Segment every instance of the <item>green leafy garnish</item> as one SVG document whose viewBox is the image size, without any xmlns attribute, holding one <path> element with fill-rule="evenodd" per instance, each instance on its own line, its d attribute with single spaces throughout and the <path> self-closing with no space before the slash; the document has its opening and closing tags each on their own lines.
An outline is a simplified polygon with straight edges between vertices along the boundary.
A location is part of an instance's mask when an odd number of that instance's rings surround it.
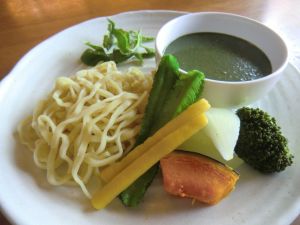
<svg viewBox="0 0 300 225">
<path fill-rule="evenodd" d="M 117 29 L 114 22 L 108 18 L 108 25 L 107 32 L 104 36 L 102 46 L 95 45 L 88 42 L 86 44 L 89 48 L 84 51 L 81 56 L 81 61 L 87 65 L 91 66 L 95 66 L 98 62 L 113 61 L 117 63 L 123 62 L 129 59 L 133 58 L 142 64 L 144 58 L 151 58 L 155 56 L 155 52 L 153 48 L 151 48 L 141 45 L 146 42 L 152 41 L 155 39 L 152 37 L 148 37 L 144 36 L 138 31 L 126 31 L 122 29 Z M 144 51 L 139 51 L 142 49 Z"/>
</svg>

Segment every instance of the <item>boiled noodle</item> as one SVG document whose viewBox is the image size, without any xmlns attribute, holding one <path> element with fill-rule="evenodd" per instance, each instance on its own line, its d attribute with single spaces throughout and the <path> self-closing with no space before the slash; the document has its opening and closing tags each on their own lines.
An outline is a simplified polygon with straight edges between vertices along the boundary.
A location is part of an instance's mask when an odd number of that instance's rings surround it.
<svg viewBox="0 0 300 225">
<path fill-rule="evenodd" d="M 47 98 L 38 103 L 32 115 L 24 120 L 19 124 L 18 131 L 21 142 L 27 146 L 33 153 L 34 162 L 40 168 L 46 170 L 49 183 L 54 185 L 71 184 L 78 184 L 89 199 L 91 195 L 86 185 L 96 170 L 117 160 L 132 148 L 139 130 L 149 92 L 152 85 L 152 76 L 144 74 L 136 68 L 131 68 L 125 73 L 118 71 L 114 62 L 107 62 L 90 69 L 78 71 L 74 76 L 57 78 L 54 88 Z"/>
</svg>

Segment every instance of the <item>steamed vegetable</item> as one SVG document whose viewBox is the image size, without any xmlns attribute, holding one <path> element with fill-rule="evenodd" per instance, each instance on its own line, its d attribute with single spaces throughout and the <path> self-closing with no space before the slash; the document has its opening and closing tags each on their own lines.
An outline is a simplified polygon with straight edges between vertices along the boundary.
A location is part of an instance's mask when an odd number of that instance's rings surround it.
<svg viewBox="0 0 300 225">
<path fill-rule="evenodd" d="M 243 161 L 238 158 L 234 153 L 234 148 L 239 135 L 240 123 L 239 117 L 235 113 L 235 112 L 229 109 L 217 108 L 211 108 L 206 114 L 209 121 L 208 125 L 203 129 L 194 135 L 179 147 L 182 150 L 196 152 L 208 156 L 217 160 L 233 168 L 238 167 Z"/>
<path fill-rule="evenodd" d="M 239 176 L 237 173 L 226 166 L 208 157 L 198 154 L 182 153 L 184 152 L 179 153 L 175 151 L 160 160 L 161 170 L 162 170 L 164 187 L 165 191 L 173 195 L 190 198 L 209 204 L 216 204 L 229 194 L 234 188 Z"/>
<path fill-rule="evenodd" d="M 142 123 L 141 130 L 136 142 L 136 145 L 143 143 L 145 140 L 168 122 L 179 114 L 190 105 L 197 101 L 203 89 L 204 79 L 204 74 L 198 71 L 191 71 L 184 75 L 179 72 L 179 65 L 176 58 L 171 55 L 165 55 L 161 60 L 157 71 L 155 75 L 152 89 L 149 98 L 144 117 Z M 154 165 L 153 167 L 139 178 L 124 191 L 121 193 L 120 198 L 125 206 L 134 206 L 138 205 L 152 181 L 158 169 L 158 165 Z"/>
<path fill-rule="evenodd" d="M 89 48 L 84 51 L 81 56 L 81 61 L 87 65 L 91 66 L 95 66 L 98 62 L 103 61 L 101 62 L 110 61 L 114 61 L 118 63 L 125 61 L 129 59 L 134 58 L 142 64 L 144 58 L 151 58 L 155 56 L 154 49 L 141 45 L 145 42 L 154 40 L 154 38 L 142 36 L 142 34 L 138 31 L 126 31 L 122 29 L 117 29 L 114 22 L 108 18 L 108 30 L 103 39 L 102 46 L 95 45 L 88 42 L 86 44 Z M 142 53 L 139 49 L 143 49 Z"/>
<path fill-rule="evenodd" d="M 207 124 L 207 119 L 204 113 L 210 106 L 206 100 L 202 99 L 192 105 L 177 117 L 172 120 L 166 125 L 167 135 L 162 131 L 164 128 L 157 131 L 152 137 L 148 138 L 145 142 L 134 149 L 131 154 L 137 154 L 133 152 L 139 151 L 144 153 L 133 159 L 133 161 L 120 172 L 116 175 L 102 188 L 92 197 L 92 204 L 97 209 L 102 209 L 114 199 L 122 191 L 143 174 L 163 157 L 170 153 L 183 142 Z M 155 142 L 150 139 L 159 140 Z M 148 145 L 150 141 L 153 145 Z M 126 155 L 124 159 L 126 162 Z"/>
<path fill-rule="evenodd" d="M 238 140 L 235 147 L 236 154 L 252 167 L 263 173 L 270 173 L 283 171 L 286 167 L 291 165 L 293 161 L 293 156 L 289 151 L 287 139 L 282 134 L 280 127 L 276 124 L 276 120 L 267 113 L 259 109 L 245 107 L 238 110 L 236 114 L 240 117 L 241 125 Z"/>
<path fill-rule="evenodd" d="M 152 87 L 142 123 L 141 130 L 135 145 L 143 143 L 145 139 L 156 131 L 170 120 L 179 114 L 192 104 L 198 100 L 203 89 L 204 83 L 204 74 L 196 70 L 187 72 L 189 74 L 181 74 L 179 71 L 179 65 L 177 59 L 171 55 L 165 55 L 161 60 L 157 71 L 155 75 Z"/>
<path fill-rule="evenodd" d="M 214 108 L 208 112 L 207 116 L 209 121 L 210 121 L 209 126 L 205 129 L 205 133 L 209 136 L 216 147 L 219 151 L 222 156 L 225 160 L 231 160 L 234 155 L 234 147 L 238 138 L 240 126 L 240 120 L 230 109 Z"/>
</svg>

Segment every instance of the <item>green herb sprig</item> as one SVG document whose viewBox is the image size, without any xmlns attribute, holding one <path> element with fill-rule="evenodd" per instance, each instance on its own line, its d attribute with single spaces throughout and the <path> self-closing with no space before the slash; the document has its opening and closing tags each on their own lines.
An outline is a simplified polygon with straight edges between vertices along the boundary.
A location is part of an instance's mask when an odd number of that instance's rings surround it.
<svg viewBox="0 0 300 225">
<path fill-rule="evenodd" d="M 87 65 L 91 66 L 95 66 L 98 62 L 113 61 L 117 63 L 123 62 L 132 58 L 136 59 L 139 63 L 143 63 L 143 59 L 148 58 L 154 57 L 155 53 L 154 49 L 144 46 L 143 43 L 152 41 L 155 39 L 152 37 L 148 37 L 144 36 L 138 31 L 131 31 L 133 30 L 126 31 L 122 29 L 117 29 L 114 22 L 108 18 L 108 28 L 107 32 L 104 36 L 102 46 L 95 45 L 88 42 L 86 44 L 89 48 L 84 51 L 81 56 L 81 61 Z M 140 51 L 141 48 L 144 51 Z"/>
</svg>

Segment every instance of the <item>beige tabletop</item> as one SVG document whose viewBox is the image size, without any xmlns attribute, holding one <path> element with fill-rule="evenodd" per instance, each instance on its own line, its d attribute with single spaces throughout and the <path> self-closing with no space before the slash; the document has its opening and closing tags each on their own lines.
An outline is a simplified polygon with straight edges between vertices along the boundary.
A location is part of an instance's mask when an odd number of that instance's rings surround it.
<svg viewBox="0 0 300 225">
<path fill-rule="evenodd" d="M 114 0 L 50 0 L 0 0 L 0 80 L 6 76 L 20 58 L 29 50 L 37 44 L 55 33 L 67 27 L 91 18 L 111 15 L 127 11 L 150 9 L 158 9 L 188 11 L 218 11 L 234 13 L 250 17 L 266 24 L 281 34 L 286 40 L 290 49 L 291 57 L 290 61 L 300 69 L 300 0 L 226 0 L 181 0 Z M 0 212 L 0 225 L 10 225 L 3 215 Z M 300 216 L 292 225 L 300 225 Z"/>
</svg>

